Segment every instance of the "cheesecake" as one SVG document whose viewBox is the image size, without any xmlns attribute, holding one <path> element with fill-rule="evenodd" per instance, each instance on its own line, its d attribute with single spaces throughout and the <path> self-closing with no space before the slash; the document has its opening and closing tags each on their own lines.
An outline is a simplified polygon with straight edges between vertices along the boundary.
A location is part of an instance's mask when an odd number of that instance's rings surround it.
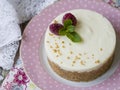
<svg viewBox="0 0 120 90">
<path fill-rule="evenodd" d="M 47 56 L 49 64 L 53 71 L 60 76 L 65 79 L 77 82 L 85 81 L 85 82 L 93 80 L 99 77 L 105 73 L 110 67 L 113 61 L 114 54 L 116 43 L 116 36 L 115 31 L 112 25 L 109 20 L 102 15 L 94 11 L 82 9 L 76 9 L 74 10 L 67 11 L 63 13 L 62 13 L 55 18 L 51 22 L 48 27 L 45 34 L 44 45 L 45 45 L 45 49 Z M 62 20 L 65 14 L 68 14 L 66 13 L 70 13 L 76 17 L 77 22 L 74 28 L 75 29 L 74 31 L 80 36 L 81 40 L 78 42 L 74 42 L 65 35 L 57 35 L 52 32 L 51 33 L 50 26 L 52 23 L 56 23 L 63 24 L 63 20 Z"/>
</svg>

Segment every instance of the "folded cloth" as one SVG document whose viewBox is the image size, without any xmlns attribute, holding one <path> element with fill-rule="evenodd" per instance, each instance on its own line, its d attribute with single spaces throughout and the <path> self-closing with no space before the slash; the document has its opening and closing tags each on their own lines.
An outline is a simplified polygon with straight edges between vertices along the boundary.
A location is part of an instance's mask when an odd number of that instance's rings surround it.
<svg viewBox="0 0 120 90">
<path fill-rule="evenodd" d="M 18 24 L 19 21 L 15 10 L 12 5 L 5 0 L 0 0 L 0 48 L 4 46 L 5 45 L 9 44 L 15 41 L 19 41 L 17 40 L 21 39 L 21 35 L 20 28 Z"/>
<path fill-rule="evenodd" d="M 57 0 L 8 0 L 14 7 L 16 10 L 17 11 L 20 22 L 21 23 L 25 22 L 25 21 L 29 20 L 43 9 L 49 5 L 55 2 L 55 1 L 59 1 Z"/>
</svg>

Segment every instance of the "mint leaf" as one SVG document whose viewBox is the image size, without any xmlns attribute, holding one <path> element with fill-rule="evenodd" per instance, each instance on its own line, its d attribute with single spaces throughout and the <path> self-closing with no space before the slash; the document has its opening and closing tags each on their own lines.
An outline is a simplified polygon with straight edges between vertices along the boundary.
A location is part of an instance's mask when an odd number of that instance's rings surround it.
<svg viewBox="0 0 120 90">
<path fill-rule="evenodd" d="M 72 20 L 70 19 L 66 19 L 64 22 L 64 26 L 65 28 L 70 25 L 72 25 Z"/>
<path fill-rule="evenodd" d="M 74 42 L 78 42 L 82 41 L 82 38 L 79 36 L 80 35 L 75 32 L 70 32 L 72 33 L 66 33 L 66 36 L 71 40 Z"/>
<path fill-rule="evenodd" d="M 67 31 L 65 32 L 74 32 L 75 28 L 75 26 L 71 25 L 67 27 Z"/>
<path fill-rule="evenodd" d="M 66 30 L 67 29 L 63 28 L 59 30 L 59 35 L 66 35 Z"/>
</svg>

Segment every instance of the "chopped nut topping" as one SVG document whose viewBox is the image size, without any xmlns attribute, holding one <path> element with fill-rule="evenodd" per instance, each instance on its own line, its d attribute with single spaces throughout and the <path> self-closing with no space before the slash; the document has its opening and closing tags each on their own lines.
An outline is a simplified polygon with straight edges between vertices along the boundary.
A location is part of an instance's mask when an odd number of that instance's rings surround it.
<svg viewBox="0 0 120 90">
<path fill-rule="evenodd" d="M 100 60 L 96 60 L 95 62 L 96 64 L 100 63 Z"/>
<path fill-rule="evenodd" d="M 81 65 L 85 65 L 85 62 L 81 61 L 80 62 Z"/>
<path fill-rule="evenodd" d="M 54 23 L 58 23 L 58 21 L 56 20 L 54 20 Z"/>
<path fill-rule="evenodd" d="M 62 54 L 59 49 L 53 49 L 54 53 L 57 53 L 58 55 L 62 55 Z"/>
<path fill-rule="evenodd" d="M 58 43 L 55 43 L 55 45 L 58 45 Z"/>
<path fill-rule="evenodd" d="M 73 54 L 72 50 L 71 52 L 70 50 L 70 54 Z"/>
<path fill-rule="evenodd" d="M 62 44 L 64 44 L 64 41 L 62 41 Z"/>
<path fill-rule="evenodd" d="M 67 58 L 68 59 L 70 59 L 69 55 Z"/>
<path fill-rule="evenodd" d="M 62 46 L 62 48 L 65 48 L 65 46 Z"/>
<path fill-rule="evenodd" d="M 59 54 L 62 55 L 62 53 Z"/>
<path fill-rule="evenodd" d="M 63 62 L 60 63 L 63 64 Z"/>
<path fill-rule="evenodd" d="M 74 64 L 77 62 L 75 61 L 71 62 Z"/>
<path fill-rule="evenodd" d="M 82 59 L 78 56 L 75 56 L 75 59 L 73 60 L 77 60 Z"/>
<path fill-rule="evenodd" d="M 54 36 L 54 34 L 50 33 L 49 32 L 49 36 Z"/>
<path fill-rule="evenodd" d="M 56 44 L 56 48 L 59 48 L 58 44 L 57 46 Z"/>
<path fill-rule="evenodd" d="M 57 51 L 56 49 L 53 50 L 55 54 Z"/>
<path fill-rule="evenodd" d="M 100 47 L 100 51 L 103 51 L 102 47 L 101 49 Z"/>
<path fill-rule="evenodd" d="M 58 50 L 58 54 L 61 55 L 63 54 L 59 51 L 61 50 Z"/>
<path fill-rule="evenodd" d="M 51 45 L 50 48 L 53 48 Z"/>
</svg>

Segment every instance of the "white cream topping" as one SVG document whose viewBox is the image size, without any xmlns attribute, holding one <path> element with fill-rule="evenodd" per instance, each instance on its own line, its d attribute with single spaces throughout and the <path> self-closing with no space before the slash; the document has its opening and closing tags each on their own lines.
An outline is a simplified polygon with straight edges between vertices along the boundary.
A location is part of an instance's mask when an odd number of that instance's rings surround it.
<svg viewBox="0 0 120 90">
<path fill-rule="evenodd" d="M 51 33 L 48 26 L 45 36 L 45 39 L 44 44 L 45 42 L 45 48 L 47 55 L 49 59 L 50 60 L 56 64 L 61 68 L 65 70 L 81 72 L 94 70 L 98 68 L 104 64 L 112 55 L 114 51 L 116 43 L 116 37 L 115 32 L 110 22 L 104 17 L 102 15 L 92 11 L 81 9 L 78 9 L 69 11 L 63 13 L 55 18 L 51 23 L 52 23 L 56 20 L 58 23 L 62 23 L 62 19 L 64 14 L 68 12 L 72 13 L 77 19 L 78 22 L 76 27 L 75 29 L 82 38 L 83 40 L 83 42 L 75 43 L 73 42 L 65 36 L 58 36 Z"/>
</svg>

